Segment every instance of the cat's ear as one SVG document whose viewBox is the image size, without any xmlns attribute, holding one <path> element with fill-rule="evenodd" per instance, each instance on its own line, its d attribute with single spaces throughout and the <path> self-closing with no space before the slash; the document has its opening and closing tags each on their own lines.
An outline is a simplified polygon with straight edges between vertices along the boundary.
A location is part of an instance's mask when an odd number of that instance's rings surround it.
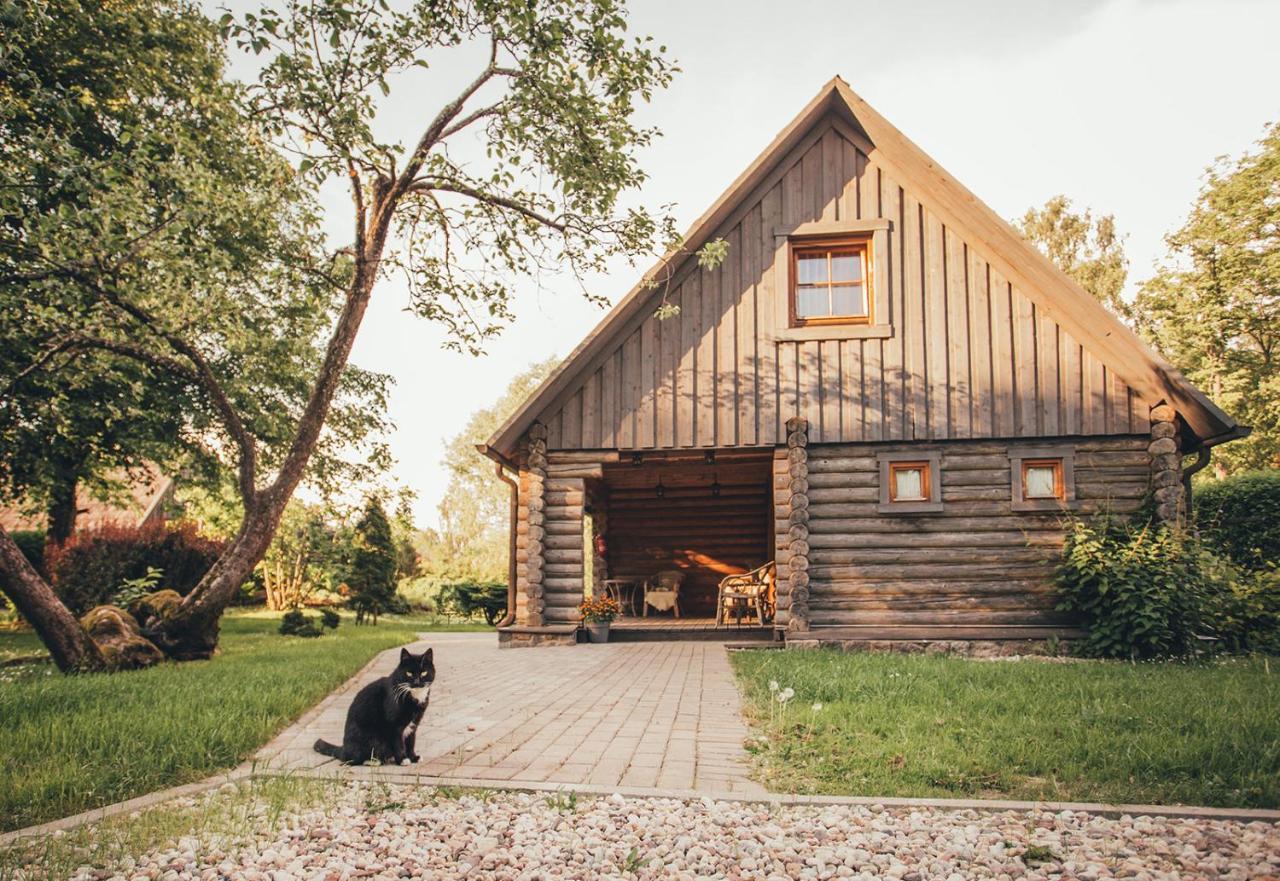
<svg viewBox="0 0 1280 881">
<path fill-rule="evenodd" d="M 433 648 L 428 648 L 422 656 L 422 661 L 424 665 L 433 665 Z"/>
<path fill-rule="evenodd" d="M 402 648 L 400 656 L 400 663 L 404 665 L 409 663 L 413 660 L 413 656 L 406 648 Z"/>
</svg>

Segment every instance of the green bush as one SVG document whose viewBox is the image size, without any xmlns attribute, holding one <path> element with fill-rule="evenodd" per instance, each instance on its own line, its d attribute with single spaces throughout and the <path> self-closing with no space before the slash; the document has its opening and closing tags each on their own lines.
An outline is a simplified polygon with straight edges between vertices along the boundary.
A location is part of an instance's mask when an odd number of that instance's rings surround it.
<svg viewBox="0 0 1280 881">
<path fill-rule="evenodd" d="M 80 615 L 96 606 L 108 603 L 125 582 L 145 577 L 151 568 L 163 572 L 163 586 L 185 596 L 200 580 L 220 555 L 223 544 L 202 535 L 193 523 L 184 522 L 171 526 L 161 523 L 140 527 L 110 524 L 78 532 L 60 546 L 50 546 L 46 552 L 46 564 L 55 590 L 73 612 Z"/>
<path fill-rule="evenodd" d="M 506 611 L 507 605 L 507 586 L 499 582 L 473 582 L 467 581 L 447 584 L 440 589 L 439 599 L 441 610 L 451 615 L 455 614 L 464 618 L 471 618 L 478 614 L 482 614 L 487 624 L 493 626 Z"/>
<path fill-rule="evenodd" d="M 1224 650 L 1235 653 L 1258 653 L 1280 655 L 1280 571 L 1274 567 L 1257 572 L 1228 564 L 1227 570 L 1219 576 L 1229 589 L 1222 592 L 1214 609 L 1214 628 Z"/>
<path fill-rule="evenodd" d="M 321 636 L 323 632 L 323 627 L 317 619 L 305 615 L 299 610 L 295 609 L 287 612 L 282 616 L 279 628 L 279 634 L 286 636 L 297 636 L 307 638 L 312 638 Z"/>
<path fill-rule="evenodd" d="M 340 616 L 331 609 L 325 608 L 320 611 L 320 621 L 323 627 L 327 629 L 332 629 L 336 630 L 339 626 L 341 622 Z"/>
<path fill-rule="evenodd" d="M 1280 565 L 1280 469 L 1245 473 L 1197 487 L 1193 499 L 1193 507 L 1197 526 L 1206 540 L 1239 564 L 1255 570 L 1265 569 L 1269 565 Z"/>
<path fill-rule="evenodd" d="M 1131 659 L 1186 657 L 1209 651 L 1274 651 L 1280 647 L 1280 577 L 1274 569 L 1255 573 L 1208 549 L 1206 543 L 1190 531 L 1101 517 L 1091 522 L 1070 522 L 1056 580 L 1063 593 L 1058 609 L 1079 614 L 1088 634 L 1079 647 L 1086 656 Z"/>
</svg>

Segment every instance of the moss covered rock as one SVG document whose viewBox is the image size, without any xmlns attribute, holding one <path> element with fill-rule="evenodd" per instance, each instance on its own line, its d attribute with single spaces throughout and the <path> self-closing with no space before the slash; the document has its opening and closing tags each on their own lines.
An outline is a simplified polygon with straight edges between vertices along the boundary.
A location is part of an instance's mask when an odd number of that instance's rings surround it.
<svg viewBox="0 0 1280 881">
<path fill-rule="evenodd" d="M 131 604 L 129 608 L 130 613 L 142 628 L 151 627 L 170 618 L 182 603 L 182 596 L 175 590 L 165 589 L 148 594 Z"/>
<path fill-rule="evenodd" d="M 109 669 L 114 670 L 138 669 L 154 665 L 164 659 L 164 655 L 158 647 L 142 636 L 136 619 L 125 610 L 112 605 L 94 607 L 80 619 L 80 624 L 98 646 Z"/>
</svg>

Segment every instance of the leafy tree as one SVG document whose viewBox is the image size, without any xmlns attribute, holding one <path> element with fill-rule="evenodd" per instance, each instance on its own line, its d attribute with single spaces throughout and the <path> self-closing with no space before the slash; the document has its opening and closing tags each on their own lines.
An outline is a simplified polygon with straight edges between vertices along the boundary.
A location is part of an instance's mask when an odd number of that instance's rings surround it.
<svg viewBox="0 0 1280 881">
<path fill-rule="evenodd" d="M 89 211 L 44 214 L 23 208 L 23 241 L 41 239 L 53 252 L 17 250 L 44 263 L 15 274 L 23 281 L 77 291 L 67 306 L 42 318 L 74 323 L 51 339 L 37 366 L 84 348 L 130 358 L 179 378 L 200 398 L 196 427 L 217 435 L 214 454 L 234 462 L 245 518 L 209 575 L 151 635 L 172 658 L 207 657 L 216 649 L 219 615 L 267 550 L 288 500 L 326 438 L 338 446 L 349 439 L 332 421 L 334 399 L 351 386 L 378 397 L 346 361 L 380 275 L 402 270 L 410 281 L 412 311 L 446 325 L 455 346 L 476 350 L 509 319 L 514 279 L 545 269 L 565 268 L 577 275 L 601 269 L 611 255 L 651 252 L 658 237 L 672 238 L 670 221 L 619 204 L 619 197 L 645 180 L 634 156 L 655 134 L 631 121 L 637 103 L 668 83 L 674 68 L 648 38 L 628 38 L 625 12 L 618 0 L 559 0 L 534 7 L 510 0 L 480 4 L 419 0 L 396 10 L 377 0 L 325 0 L 269 7 L 222 24 L 235 43 L 264 57 L 259 78 L 248 92 L 248 112 L 191 123 L 183 114 L 159 114 L 129 138 L 148 146 L 105 170 L 87 162 L 90 193 Z M 0 560 L 22 612 L 35 623 L 64 670 L 98 666 L 99 655 L 1 530 Z M 477 71 L 429 116 L 408 148 L 378 140 L 378 97 L 391 95 L 391 81 L 428 69 L 466 64 L 478 50 Z M 213 319 L 235 316 L 242 325 L 269 329 L 286 294 L 300 298 L 294 311 L 319 318 L 327 333 L 279 337 L 280 350 L 217 372 L 213 363 L 237 337 L 206 332 Z M 307 195 L 334 177 L 347 183 L 351 197 L 352 244 L 319 258 Z M 328 340 L 294 407 L 249 391 L 271 362 L 306 356 L 318 335 Z M 297 160 L 296 170 L 284 166 L 264 145 L 268 137 Z M 260 183 L 247 193 L 225 185 L 227 175 Z M 86 164 L 74 144 L 58 148 L 76 167 Z M 215 270 L 199 262 L 212 253 L 223 259 Z M 268 448 L 258 432 L 280 439 Z M 421 89 L 407 99 L 421 107 Z"/>
<path fill-rule="evenodd" d="M 1270 125 L 1256 150 L 1233 161 L 1224 157 L 1207 170 L 1204 184 L 1183 226 L 1165 238 L 1170 252 L 1154 277 L 1142 285 L 1136 301 L 1139 331 L 1239 421 L 1254 428 L 1249 437 L 1214 450 L 1220 476 L 1245 470 L 1280 466 L 1280 124 Z"/>
<path fill-rule="evenodd" d="M 446 443 L 442 464 L 450 471 L 449 483 L 438 507 L 440 526 L 433 536 L 423 536 L 422 542 L 435 545 L 423 558 L 438 561 L 435 573 L 445 580 L 507 581 L 509 487 L 496 478 L 492 461 L 478 452 L 475 447 L 478 442 L 489 437 L 550 374 L 561 361 L 557 356 L 533 364 L 512 379 L 502 396 L 490 406 L 475 411 L 462 429 Z M 445 564 L 445 571 L 440 571 L 439 561 Z"/>
<path fill-rule="evenodd" d="M 341 552 L 336 530 L 328 521 L 322 508 L 293 499 L 287 506 L 273 540 L 259 566 L 269 610 L 283 610 L 299 607 L 319 590 L 336 589 Z"/>
<path fill-rule="evenodd" d="M 1053 263 L 1119 316 L 1128 317 L 1129 309 L 1121 294 L 1126 279 L 1128 262 L 1124 252 L 1124 237 L 1117 233 L 1114 215 L 1104 215 L 1095 219 L 1087 207 L 1081 214 L 1071 211 L 1071 201 L 1062 194 L 1049 199 L 1041 209 L 1030 208 L 1015 224 Z"/>
<path fill-rule="evenodd" d="M 356 624 L 361 624 L 368 616 L 376 626 L 378 616 L 390 610 L 394 601 L 397 582 L 397 551 L 392 536 L 391 527 L 380 501 L 375 497 L 368 501 L 363 515 L 355 528 L 350 566 L 346 576 L 346 582 L 350 591 L 349 605 L 357 612 Z"/>
</svg>

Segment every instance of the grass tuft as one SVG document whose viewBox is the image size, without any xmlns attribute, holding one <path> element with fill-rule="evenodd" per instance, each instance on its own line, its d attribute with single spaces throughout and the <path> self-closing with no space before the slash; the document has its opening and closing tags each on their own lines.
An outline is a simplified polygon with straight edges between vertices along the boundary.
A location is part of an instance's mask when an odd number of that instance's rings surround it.
<svg viewBox="0 0 1280 881">
<path fill-rule="evenodd" d="M 227 784 L 205 795 L 169 801 L 139 812 L 119 815 L 60 834 L 48 835 L 0 849 L 0 881 L 15 879 L 50 879 L 71 877 L 80 867 L 131 869 L 136 856 L 176 845 L 193 850 L 198 857 L 215 850 L 224 852 L 281 828 L 286 813 L 335 801 L 343 784 L 335 780 L 283 776 L 253 777 L 235 784 Z"/>
<path fill-rule="evenodd" d="M 239 763 L 352 675 L 380 651 L 414 640 L 418 632 L 432 628 L 435 622 L 421 618 L 383 618 L 377 627 L 346 626 L 317 640 L 278 635 L 279 614 L 234 612 L 223 618 L 221 655 L 207 662 L 167 663 L 142 671 L 64 677 L 47 664 L 9 669 L 11 678 L 0 677 L 0 767 L 5 768 L 0 789 L 0 830 L 16 829 L 63 817 L 167 787 L 200 780 Z M 0 634 L 0 653 L 18 636 L 16 651 L 26 651 L 29 634 Z"/>
<path fill-rule="evenodd" d="M 744 694 L 744 710 L 754 729 L 745 746 L 754 757 L 756 777 L 774 791 L 816 794 L 922 797 L 996 797 L 1037 800 L 1180 804 L 1280 808 L 1280 682 L 1267 658 L 1225 660 L 1206 664 L 1095 662 L 985 661 L 946 657 L 820 650 L 807 652 L 741 651 L 730 656 Z"/>
</svg>

